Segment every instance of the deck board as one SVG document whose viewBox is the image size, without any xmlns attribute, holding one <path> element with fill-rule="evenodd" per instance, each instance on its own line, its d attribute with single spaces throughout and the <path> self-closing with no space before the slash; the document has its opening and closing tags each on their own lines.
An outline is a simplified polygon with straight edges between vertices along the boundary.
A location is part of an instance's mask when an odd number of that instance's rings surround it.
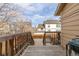
<svg viewBox="0 0 79 59">
<path fill-rule="evenodd" d="M 34 42 L 35 40 L 35 45 L 32 45 L 27 47 L 22 54 L 22 56 L 65 56 L 66 54 L 65 53 L 65 49 L 64 51 L 60 45 L 54 45 L 48 44 L 45 46 L 43 46 L 42 41 L 42 39 L 35 39 Z"/>
<path fill-rule="evenodd" d="M 26 49 L 25 50 L 22 55 L 23 56 L 65 56 L 65 51 L 59 46 L 55 46 L 57 45 L 53 46 L 30 46 Z"/>
</svg>

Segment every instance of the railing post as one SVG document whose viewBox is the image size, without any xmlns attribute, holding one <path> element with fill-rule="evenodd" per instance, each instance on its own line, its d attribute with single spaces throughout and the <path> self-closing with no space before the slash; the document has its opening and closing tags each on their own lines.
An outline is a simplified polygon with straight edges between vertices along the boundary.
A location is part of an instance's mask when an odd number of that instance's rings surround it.
<svg viewBox="0 0 79 59">
<path fill-rule="evenodd" d="M 0 55 L 2 55 L 2 43 L 0 41 Z"/>
<path fill-rule="evenodd" d="M 69 47 L 69 56 L 71 56 L 72 50 L 70 44 Z"/>
<path fill-rule="evenodd" d="M 66 44 L 66 56 L 68 56 L 68 44 Z"/>
<path fill-rule="evenodd" d="M 70 45 L 66 44 L 66 56 L 71 56 L 72 50 Z"/>
<path fill-rule="evenodd" d="M 12 40 L 9 40 L 11 52 L 11 56 L 13 56 L 15 51 L 14 50 L 14 39 L 10 39 Z"/>
<path fill-rule="evenodd" d="M 53 31 L 53 44 L 54 46 L 56 42 L 55 39 L 56 41 L 55 37 L 55 33 Z"/>
<path fill-rule="evenodd" d="M 61 44 L 60 39 L 61 39 L 60 36 L 60 32 L 58 32 L 58 44 Z"/>
<path fill-rule="evenodd" d="M 55 33 L 53 31 L 52 33 L 51 36 L 52 34 L 51 38 L 51 42 L 54 46 L 55 42 Z"/>
<path fill-rule="evenodd" d="M 44 32 L 43 41 L 43 45 L 46 45 L 46 32 Z"/>
</svg>

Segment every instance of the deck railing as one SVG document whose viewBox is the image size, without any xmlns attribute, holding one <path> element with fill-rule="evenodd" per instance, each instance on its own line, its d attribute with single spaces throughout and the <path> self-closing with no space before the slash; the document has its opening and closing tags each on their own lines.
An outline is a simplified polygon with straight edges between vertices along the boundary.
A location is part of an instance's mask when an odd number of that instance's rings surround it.
<svg viewBox="0 0 79 59">
<path fill-rule="evenodd" d="M 34 43 L 31 33 L 32 32 L 29 32 L 25 33 L 20 33 L 11 35 L 3 36 L 0 37 L 0 55 L 3 56 L 4 55 L 5 56 L 9 56 L 20 55 L 24 49 L 24 48 L 30 44 L 33 45 Z"/>
<path fill-rule="evenodd" d="M 43 45 L 46 45 L 46 40 L 50 35 L 51 44 L 55 45 L 60 44 L 60 36 L 61 32 L 45 32 L 44 34 L 43 41 Z"/>
</svg>

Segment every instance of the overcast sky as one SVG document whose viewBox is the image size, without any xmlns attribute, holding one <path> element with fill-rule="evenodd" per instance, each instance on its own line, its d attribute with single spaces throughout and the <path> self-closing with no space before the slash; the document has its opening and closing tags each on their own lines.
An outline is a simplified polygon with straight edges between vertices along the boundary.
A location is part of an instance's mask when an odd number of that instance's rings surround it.
<svg viewBox="0 0 79 59">
<path fill-rule="evenodd" d="M 44 23 L 42 22 L 48 19 L 58 19 L 60 17 L 54 16 L 54 12 L 55 13 L 57 6 L 57 4 L 51 3 L 34 3 L 30 4 L 32 3 L 29 3 L 25 4 L 17 4 L 22 7 L 23 11 L 22 9 L 23 13 L 23 15 L 24 15 L 29 19 L 32 21 L 32 25 L 33 27 L 37 25 L 37 24 Z"/>
</svg>

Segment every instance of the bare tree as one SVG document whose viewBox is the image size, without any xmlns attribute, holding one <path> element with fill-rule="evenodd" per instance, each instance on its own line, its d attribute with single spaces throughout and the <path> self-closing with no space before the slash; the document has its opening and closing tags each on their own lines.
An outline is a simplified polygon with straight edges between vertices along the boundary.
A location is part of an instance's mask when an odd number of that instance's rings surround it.
<svg viewBox="0 0 79 59">
<path fill-rule="evenodd" d="M 4 4 L 0 4 L 0 25 L 6 26 L 4 24 L 4 23 L 8 25 L 10 27 L 8 29 L 10 30 L 9 33 L 13 33 L 13 32 L 17 33 L 19 29 L 19 32 L 24 32 L 26 28 L 27 31 L 26 27 L 27 28 L 31 29 L 29 28 L 32 26 L 28 27 L 28 26 L 27 22 L 28 23 L 27 19 L 28 20 L 26 17 L 26 16 L 23 15 L 22 12 L 18 11 L 20 10 L 18 6 L 16 4 L 12 4 L 11 2 L 11 4 L 5 3 Z M 31 23 L 30 20 L 29 22 Z M 5 28 L 5 30 L 6 30 L 6 29 Z"/>
</svg>

